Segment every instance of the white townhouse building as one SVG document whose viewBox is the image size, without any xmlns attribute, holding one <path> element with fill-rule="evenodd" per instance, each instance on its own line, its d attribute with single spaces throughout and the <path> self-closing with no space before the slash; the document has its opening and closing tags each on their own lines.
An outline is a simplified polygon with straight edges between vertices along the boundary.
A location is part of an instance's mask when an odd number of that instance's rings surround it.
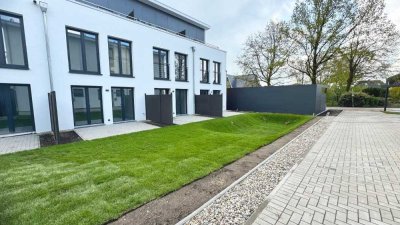
<svg viewBox="0 0 400 225">
<path fill-rule="evenodd" d="M 173 96 L 173 115 L 194 114 L 194 95 L 205 94 L 226 94 L 226 52 L 217 47 L 206 44 L 206 32 L 209 26 L 185 14 L 154 0 L 47 0 L 43 1 L 21 0 L 1 0 L 0 5 L 0 135 L 10 135 L 31 132 L 41 133 L 51 131 L 50 115 L 48 93 L 55 90 L 57 97 L 57 107 L 60 130 L 71 130 L 77 127 L 146 119 L 145 95 L 169 94 Z M 224 96 L 223 109 L 226 109 L 226 101 Z"/>
</svg>

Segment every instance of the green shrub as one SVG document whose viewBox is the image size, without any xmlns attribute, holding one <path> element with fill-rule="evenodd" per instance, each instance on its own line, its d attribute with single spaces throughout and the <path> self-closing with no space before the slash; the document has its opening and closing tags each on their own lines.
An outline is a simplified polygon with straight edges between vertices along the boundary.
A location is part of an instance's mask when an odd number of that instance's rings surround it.
<svg viewBox="0 0 400 225">
<path fill-rule="evenodd" d="M 342 95 L 339 100 L 339 106 L 346 107 L 352 107 L 353 105 L 353 100 L 354 102 L 354 107 L 379 107 L 384 105 L 384 98 L 371 96 L 367 94 L 362 92 L 358 92 L 354 93 L 354 97 L 352 97 L 352 93 L 348 92 Z"/>
<path fill-rule="evenodd" d="M 364 89 L 363 88 L 362 92 L 374 97 L 385 97 L 386 91 L 386 89 L 382 88 L 373 87 L 369 87 Z"/>
</svg>

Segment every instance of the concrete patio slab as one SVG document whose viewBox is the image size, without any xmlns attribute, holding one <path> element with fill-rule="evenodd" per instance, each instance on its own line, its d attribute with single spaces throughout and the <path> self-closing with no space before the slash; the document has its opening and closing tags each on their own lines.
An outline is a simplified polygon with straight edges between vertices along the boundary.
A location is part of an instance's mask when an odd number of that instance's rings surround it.
<svg viewBox="0 0 400 225">
<path fill-rule="evenodd" d="M 224 111 L 223 113 L 223 117 L 228 117 L 235 116 L 239 115 L 244 114 L 243 112 L 231 111 Z"/>
<path fill-rule="evenodd" d="M 178 125 L 182 125 L 192 123 L 204 121 L 214 119 L 210 117 L 201 116 L 197 115 L 186 115 L 184 116 L 178 116 L 173 119 L 174 124 Z"/>
<path fill-rule="evenodd" d="M 149 130 L 160 128 L 157 126 L 148 124 L 144 122 L 126 122 L 128 123 L 123 123 L 108 125 L 88 127 L 75 129 L 75 132 L 84 140 L 92 140 L 109 137 L 119 135 L 127 134 L 132 133 Z"/>
<path fill-rule="evenodd" d="M 21 151 L 30 150 L 36 149 L 40 147 L 40 140 L 38 135 L 34 134 L 30 134 L 28 135 L 14 136 L 8 137 L 4 137 L 0 138 L 0 155 L 5 154 L 17 152 Z"/>
</svg>

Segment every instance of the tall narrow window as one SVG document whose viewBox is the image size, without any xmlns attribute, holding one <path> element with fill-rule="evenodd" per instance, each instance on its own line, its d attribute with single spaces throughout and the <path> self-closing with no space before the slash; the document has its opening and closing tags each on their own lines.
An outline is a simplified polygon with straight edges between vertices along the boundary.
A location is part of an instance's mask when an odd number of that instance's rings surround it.
<svg viewBox="0 0 400 225">
<path fill-rule="evenodd" d="M 154 47 L 153 51 L 154 75 L 154 78 L 157 79 L 165 80 L 169 80 L 169 64 L 168 51 L 166 50 L 155 48 Z"/>
<path fill-rule="evenodd" d="M 22 16 L 20 16 L 0 11 L 0 67 L 7 68 L 25 69 L 28 68 L 27 56 L 26 49 L 24 33 L 23 20 Z"/>
<path fill-rule="evenodd" d="M 187 56 L 183 54 L 175 53 L 175 68 L 176 80 L 179 81 L 187 81 L 187 72 L 188 74 L 187 67 Z"/>
<path fill-rule="evenodd" d="M 126 76 L 130 77 L 133 76 L 132 71 L 132 65 L 131 46 L 131 42 L 121 40 L 113 38 L 108 38 L 109 48 L 109 56 L 110 74 L 113 76 Z"/>
<path fill-rule="evenodd" d="M 221 64 L 218 62 L 214 62 L 214 84 L 221 84 Z"/>
<path fill-rule="evenodd" d="M 201 59 L 201 75 L 202 75 L 201 79 L 201 83 L 209 83 L 209 60 L 203 59 Z"/>
<path fill-rule="evenodd" d="M 98 45 L 98 36 L 97 34 L 79 30 L 71 28 L 67 28 L 67 40 L 68 50 L 69 66 L 70 72 L 74 73 L 95 74 L 100 74 L 99 54 Z"/>
</svg>

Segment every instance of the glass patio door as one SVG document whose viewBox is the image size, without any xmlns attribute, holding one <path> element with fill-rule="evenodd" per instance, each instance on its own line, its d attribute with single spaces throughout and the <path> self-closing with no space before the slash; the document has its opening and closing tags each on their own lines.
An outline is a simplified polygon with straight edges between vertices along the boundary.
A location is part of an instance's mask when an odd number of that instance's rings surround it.
<svg viewBox="0 0 400 225">
<path fill-rule="evenodd" d="M 134 111 L 134 89 L 132 88 L 127 88 L 113 87 L 112 90 L 112 100 L 113 114 L 113 118 L 114 122 L 129 121 L 135 120 Z"/>
<path fill-rule="evenodd" d="M 81 126 L 99 124 L 103 123 L 102 94 L 102 87 L 72 86 L 72 98 L 73 104 L 74 122 L 75 126 Z"/>
<path fill-rule="evenodd" d="M 31 132 L 35 130 L 33 113 L 30 87 L 29 85 L 7 84 L 0 84 L 0 135 L 3 135 L 15 133 L 20 133 Z"/>
<path fill-rule="evenodd" d="M 187 90 L 181 89 L 176 89 L 176 94 L 175 92 L 176 100 L 176 114 L 179 115 L 186 115 L 187 113 Z"/>
</svg>

